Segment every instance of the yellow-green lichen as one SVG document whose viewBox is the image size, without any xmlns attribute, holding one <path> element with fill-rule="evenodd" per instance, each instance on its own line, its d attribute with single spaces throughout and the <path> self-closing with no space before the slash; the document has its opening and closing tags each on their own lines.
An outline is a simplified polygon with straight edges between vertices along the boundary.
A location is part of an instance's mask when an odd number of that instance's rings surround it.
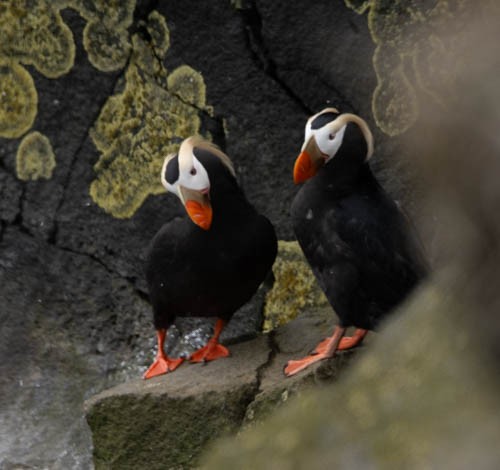
<svg viewBox="0 0 500 470">
<path fill-rule="evenodd" d="M 168 28 L 165 17 L 158 12 L 154 11 L 148 16 L 148 31 L 151 37 L 152 46 L 154 47 L 157 55 L 161 57 L 164 57 L 170 46 L 170 37 Z"/>
<path fill-rule="evenodd" d="M 50 78 L 56 78 L 68 72 L 74 64 L 75 48 L 72 32 L 63 21 L 59 11 L 47 0 L 8 0 L 0 3 L 0 57 L 8 58 L 12 61 L 32 65 L 41 73 Z"/>
<path fill-rule="evenodd" d="M 74 62 L 75 48 L 71 31 L 63 21 L 57 8 L 45 0 L 9 0 L 0 2 L 0 136 L 8 138 L 18 138 L 30 129 L 36 116 L 38 99 L 34 82 L 31 76 L 20 63 L 32 65 L 46 77 L 55 78 L 69 71 Z"/>
<path fill-rule="evenodd" d="M 19 137 L 30 129 L 36 117 L 38 98 L 32 77 L 22 66 L 14 62 L 5 62 L 0 59 L 0 137 L 15 138 Z"/>
<path fill-rule="evenodd" d="M 113 25 L 120 29 L 125 29 L 132 23 L 136 0 L 56 0 L 59 4 L 61 8 L 70 7 L 78 11 L 87 21 L 94 22 L 101 22 L 108 25 Z"/>
<path fill-rule="evenodd" d="M 88 22 L 84 30 L 84 38 L 83 43 L 88 55 L 89 60 L 94 67 L 102 71 L 108 72 L 120 69 L 125 65 L 130 52 L 129 34 L 126 30 L 110 27 L 103 23 L 93 22 Z"/>
<path fill-rule="evenodd" d="M 41 74 L 49 78 L 56 78 L 68 72 L 73 67 L 75 56 L 75 45 L 72 31 L 64 22 L 60 13 L 64 8 L 74 8 L 87 22 L 83 36 L 83 42 L 91 63 L 101 71 L 113 71 L 124 67 L 130 54 L 130 43 L 127 29 L 132 23 L 136 0 L 1 0 L 0 5 L 0 137 L 18 138 L 28 131 L 36 118 L 38 99 L 34 82 L 30 74 L 21 64 L 33 65 Z M 40 166 L 45 169 L 40 173 L 22 163 L 18 174 L 25 179 L 44 177 L 51 174 L 50 164 Z M 41 140 L 28 135 L 24 142 L 34 143 Z M 18 156 L 26 153 L 26 147 L 19 146 Z M 165 47 L 165 38 L 158 38 L 161 47 Z"/>
<path fill-rule="evenodd" d="M 177 68 L 168 78 L 168 87 L 170 92 L 177 95 L 184 101 L 199 107 L 205 106 L 205 96 L 206 90 L 202 75 L 186 65 Z"/>
<path fill-rule="evenodd" d="M 372 99 L 372 111 L 376 122 L 383 131 L 390 135 L 395 135 L 400 133 L 409 128 L 414 122 L 418 113 L 418 106 L 417 97 L 414 89 L 405 74 L 402 61 L 394 60 L 397 56 L 392 50 L 390 46 L 382 45 L 375 50 L 373 61 L 375 71 L 378 77 L 389 77 L 388 79 L 380 80 L 375 88 Z M 386 56 L 386 60 L 378 60 L 382 56 Z"/>
<path fill-rule="evenodd" d="M 441 100 L 437 89 L 443 90 L 456 79 L 458 67 L 461 60 L 461 52 L 456 46 L 460 41 L 455 40 L 467 30 L 466 26 L 472 19 L 474 14 L 476 18 L 482 15 L 484 21 L 498 17 L 499 3 L 492 0 L 477 2 L 473 0 L 437 0 L 433 2 L 422 2 L 418 0 L 345 0 L 345 4 L 361 15 L 368 10 L 368 26 L 376 48 L 373 58 L 374 69 L 377 77 L 377 85 L 372 98 L 372 110 L 376 122 L 382 131 L 391 136 L 401 134 L 413 125 L 418 116 L 417 91 L 426 93 L 439 104 Z"/>
<path fill-rule="evenodd" d="M 53 170 L 56 165 L 55 156 L 52 147 L 48 138 L 39 132 L 35 131 L 28 134 L 24 137 L 19 146 L 16 157 L 16 170 L 18 178 L 25 181 L 43 178 L 47 179 L 51 178 Z"/>
<path fill-rule="evenodd" d="M 67 5 L 79 11 L 82 16 L 88 21 L 83 33 L 83 44 L 92 65 L 99 70 L 107 72 L 122 69 L 125 65 L 130 53 L 131 46 L 127 29 L 132 22 L 136 0 L 115 0 L 111 1 L 101 0 L 68 0 Z"/>
<path fill-rule="evenodd" d="M 269 331 L 295 318 L 304 308 L 318 306 L 326 306 L 328 302 L 324 294 L 320 288 L 297 242 L 279 241 L 278 246 L 278 254 L 272 269 L 275 279 L 273 288 L 267 293 L 264 312 L 264 331 Z"/>
<path fill-rule="evenodd" d="M 159 59 L 167 50 L 169 34 L 166 22 L 156 11 L 149 16 L 147 27 L 154 40 L 153 49 L 136 34 L 132 39 L 133 49 L 129 66 L 125 75 L 125 83 L 122 91 L 108 99 L 91 131 L 91 136 L 101 156 L 95 166 L 96 178 L 90 185 L 90 195 L 99 206 L 117 218 L 131 217 L 149 195 L 158 194 L 163 191 L 160 181 L 160 171 L 165 156 L 176 150 L 180 141 L 190 135 L 200 133 L 199 109 L 208 109 L 205 103 L 205 85 L 200 74 L 185 64 L 169 74 Z"/>
</svg>

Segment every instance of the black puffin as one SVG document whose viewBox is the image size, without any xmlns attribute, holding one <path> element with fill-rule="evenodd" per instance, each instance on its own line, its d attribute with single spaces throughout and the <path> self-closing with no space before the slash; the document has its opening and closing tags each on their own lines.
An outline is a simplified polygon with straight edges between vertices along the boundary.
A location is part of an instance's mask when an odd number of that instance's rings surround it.
<svg viewBox="0 0 500 470">
<path fill-rule="evenodd" d="M 305 182 L 293 201 L 291 209 L 294 230 L 298 241 L 320 285 L 340 320 L 332 335 L 317 345 L 311 355 L 299 360 L 289 360 L 284 373 L 289 376 L 324 358 L 332 357 L 336 351 L 353 347 L 361 342 L 369 330 L 374 329 L 385 314 L 398 305 L 426 274 L 427 268 L 420 245 L 406 217 L 391 198 L 386 194 L 371 172 L 368 161 L 373 152 L 373 138 L 367 123 L 357 115 L 347 113 L 341 114 L 334 108 L 327 108 L 308 119 L 305 130 L 305 141 L 294 167 L 294 180 L 296 184 Z M 348 326 L 356 326 L 353 337 L 343 337 Z"/>
<path fill-rule="evenodd" d="M 190 358 L 191 362 L 202 362 L 228 356 L 229 350 L 218 342 L 220 333 L 235 311 L 250 299 L 269 272 L 276 257 L 277 241 L 274 229 L 267 218 L 259 214 L 246 198 L 236 180 L 234 168 L 230 160 L 217 146 L 195 135 L 183 141 L 177 154 L 168 156 L 164 162 L 162 170 L 162 182 L 166 189 L 179 197 L 189 217 L 174 219 L 162 226 L 151 242 L 146 260 L 146 275 L 154 317 L 154 325 L 157 331 L 158 351 L 154 362 L 144 374 L 144 378 L 149 378 L 175 370 L 182 362 L 184 358 L 170 358 L 165 354 L 164 345 L 167 330 L 178 316 L 218 317 L 213 336 L 205 346 L 192 354 Z"/>
</svg>

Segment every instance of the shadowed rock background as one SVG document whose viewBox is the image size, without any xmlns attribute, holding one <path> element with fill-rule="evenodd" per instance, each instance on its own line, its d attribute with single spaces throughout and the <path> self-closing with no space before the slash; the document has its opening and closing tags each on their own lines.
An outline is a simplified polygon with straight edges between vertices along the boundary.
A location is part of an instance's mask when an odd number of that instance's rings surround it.
<svg viewBox="0 0 500 470">
<path fill-rule="evenodd" d="M 393 466 L 419 465 L 434 454 L 426 422 L 411 435 L 422 401 L 439 394 L 430 412 L 456 419 L 442 422 L 452 450 L 465 441 L 474 422 L 485 431 L 461 452 L 475 451 L 499 461 L 489 444 L 499 436 L 490 432 L 498 423 L 498 384 L 491 382 L 490 352 L 498 354 L 498 262 L 498 223 L 492 216 L 498 208 L 498 101 L 495 70 L 485 67 L 492 53 L 483 45 L 496 43 L 495 35 L 478 42 L 466 26 L 475 23 L 480 31 L 498 17 L 496 2 L 444 1 L 321 0 L 316 2 L 273 0 L 152 1 L 10 0 L 0 6 L 0 468 L 92 468 L 91 437 L 83 416 L 83 400 L 113 385 L 139 377 L 154 355 L 154 334 L 142 269 L 146 245 L 161 225 L 182 212 L 177 200 L 163 192 L 158 177 L 164 156 L 175 149 L 183 138 L 197 132 L 217 142 L 231 157 L 248 198 L 274 222 L 280 240 L 294 239 L 287 212 L 295 192 L 290 172 L 301 143 L 306 118 L 329 104 L 362 115 L 375 134 L 376 150 L 371 164 L 384 185 L 411 215 L 425 220 L 421 230 L 431 259 L 443 271 L 378 338 L 375 360 L 368 357 L 339 385 L 294 406 L 299 416 L 278 417 L 268 426 L 272 436 L 291 431 L 277 440 L 260 430 L 235 443 L 223 444 L 209 459 L 213 465 L 288 468 L 301 461 L 314 469 L 315 461 L 359 468 L 385 463 L 376 459 L 396 448 Z M 268 312 L 267 327 L 325 300 L 309 290 L 308 272 L 287 270 L 290 247 L 282 243 L 283 262 L 276 264 L 274 289 L 266 296 L 265 289 L 234 319 L 225 336 L 228 342 L 255 336 Z M 208 337 L 207 322 L 188 321 L 169 337 L 175 353 L 189 352 Z M 277 371 L 244 383 L 243 402 L 254 407 L 233 412 L 240 425 L 258 406 L 258 396 Z M 298 334 L 285 328 L 257 359 L 257 369 L 275 357 L 283 334 Z M 400 397 L 403 390 L 412 406 L 403 400 L 383 419 L 384 397 Z M 314 444 L 315 431 L 324 437 L 325 461 Z M 358 445 L 356 436 L 367 430 L 377 433 L 376 443 L 368 437 Z M 322 412 L 326 408 L 338 411 L 339 428 L 331 428 L 333 416 Z M 404 442 L 416 442 L 416 453 L 405 453 Z M 475 355 L 478 339 L 484 340 L 484 357 Z M 293 282 L 292 295 L 279 291 Z M 450 456 L 445 445 L 436 458 Z M 405 347 L 402 342 L 404 334 L 413 334 Z M 475 410 L 464 402 L 473 395 Z M 463 46 L 473 43 L 478 56 Z M 436 377 L 437 389 L 425 386 Z M 423 126 L 415 141 L 407 142 Z"/>
</svg>

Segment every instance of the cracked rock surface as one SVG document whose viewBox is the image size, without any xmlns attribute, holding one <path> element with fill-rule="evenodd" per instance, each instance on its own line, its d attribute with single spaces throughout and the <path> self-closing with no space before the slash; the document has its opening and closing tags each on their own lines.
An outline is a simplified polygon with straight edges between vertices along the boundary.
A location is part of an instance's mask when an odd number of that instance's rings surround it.
<svg viewBox="0 0 500 470">
<path fill-rule="evenodd" d="M 146 246 L 164 222 L 184 213 L 176 198 L 167 194 L 150 196 L 130 218 L 118 219 L 107 213 L 92 199 L 90 188 L 97 175 L 94 167 L 103 157 L 89 134 L 109 98 L 123 92 L 127 65 L 107 73 L 94 67 L 83 44 L 87 22 L 74 8 L 63 8 L 60 14 L 76 42 L 74 65 L 62 76 L 50 79 L 26 63 L 38 96 L 37 114 L 31 130 L 48 137 L 57 162 L 50 178 L 22 182 L 16 172 L 16 152 L 23 137 L 0 139 L 0 468 L 16 467 L 63 469 L 93 468 L 90 432 L 83 418 L 83 399 L 117 384 L 140 376 L 154 356 L 155 340 L 143 271 Z M 154 40 L 144 24 L 154 10 L 164 17 L 169 31 L 170 47 L 161 64 L 170 72 L 187 65 L 202 75 L 206 88 L 206 102 L 214 111 L 198 110 L 202 131 L 208 131 L 233 160 L 240 181 L 251 202 L 274 223 L 279 239 L 293 239 L 288 210 L 295 191 L 291 174 L 295 157 L 301 145 L 306 117 L 331 102 L 368 114 L 374 78 L 371 57 L 373 46 L 365 20 L 340 1 L 298 2 L 267 0 L 244 2 L 241 9 L 227 0 L 204 2 L 193 0 L 165 2 L 138 0 L 128 35 L 139 35 L 146 51 Z M 261 326 L 265 290 L 261 290 L 232 320 L 222 338 L 226 344 L 254 337 Z M 169 345 L 175 354 L 200 345 L 210 334 L 211 322 L 186 319 L 170 332 Z M 258 419 L 261 407 L 234 411 L 239 425 Z M 255 380 L 242 395 L 257 393 L 262 399 L 269 377 L 262 377 L 262 387 L 255 390 Z M 343 34 L 351 39 L 341 49 L 332 46 Z M 331 36 L 330 50 L 324 49 L 324 41 Z"/>
<path fill-rule="evenodd" d="M 134 380 L 107 390 L 86 401 L 86 417 L 92 431 L 94 446 L 94 461 L 96 468 L 121 469 L 135 469 L 147 462 L 148 468 L 154 469 L 195 467 L 200 456 L 216 438 L 236 433 L 240 429 L 254 426 L 293 396 L 299 394 L 314 384 L 325 384 L 336 380 L 345 366 L 356 354 L 352 351 L 339 353 L 336 357 L 319 363 L 291 378 L 285 378 L 283 368 L 288 360 L 304 356 L 325 336 L 331 333 L 333 317 L 331 309 L 327 307 L 311 311 L 272 333 L 230 347 L 231 357 L 204 364 L 184 364 L 173 373 L 147 380 Z"/>
</svg>

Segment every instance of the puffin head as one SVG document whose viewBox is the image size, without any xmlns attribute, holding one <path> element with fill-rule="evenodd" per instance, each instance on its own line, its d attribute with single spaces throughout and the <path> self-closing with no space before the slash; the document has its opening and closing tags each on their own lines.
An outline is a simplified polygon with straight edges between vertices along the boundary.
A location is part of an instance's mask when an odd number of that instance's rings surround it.
<svg viewBox="0 0 500 470">
<path fill-rule="evenodd" d="M 197 136 L 192 136 L 182 142 L 178 153 L 168 155 L 164 161 L 161 176 L 163 186 L 170 192 L 178 196 L 185 208 L 191 220 L 202 229 L 209 230 L 212 222 L 213 212 L 210 198 L 211 182 L 206 169 L 197 156 L 208 154 L 220 160 L 234 176 L 234 169 L 229 158 L 215 145 Z"/>
<path fill-rule="evenodd" d="M 350 113 L 340 113 L 336 108 L 327 108 L 307 119 L 305 130 L 305 139 L 300 154 L 294 164 L 294 182 L 298 184 L 304 182 L 316 174 L 319 169 L 339 154 L 342 147 L 350 146 L 350 152 L 364 152 L 363 161 L 369 159 L 373 152 L 373 137 L 367 123 L 358 116 Z"/>
</svg>

